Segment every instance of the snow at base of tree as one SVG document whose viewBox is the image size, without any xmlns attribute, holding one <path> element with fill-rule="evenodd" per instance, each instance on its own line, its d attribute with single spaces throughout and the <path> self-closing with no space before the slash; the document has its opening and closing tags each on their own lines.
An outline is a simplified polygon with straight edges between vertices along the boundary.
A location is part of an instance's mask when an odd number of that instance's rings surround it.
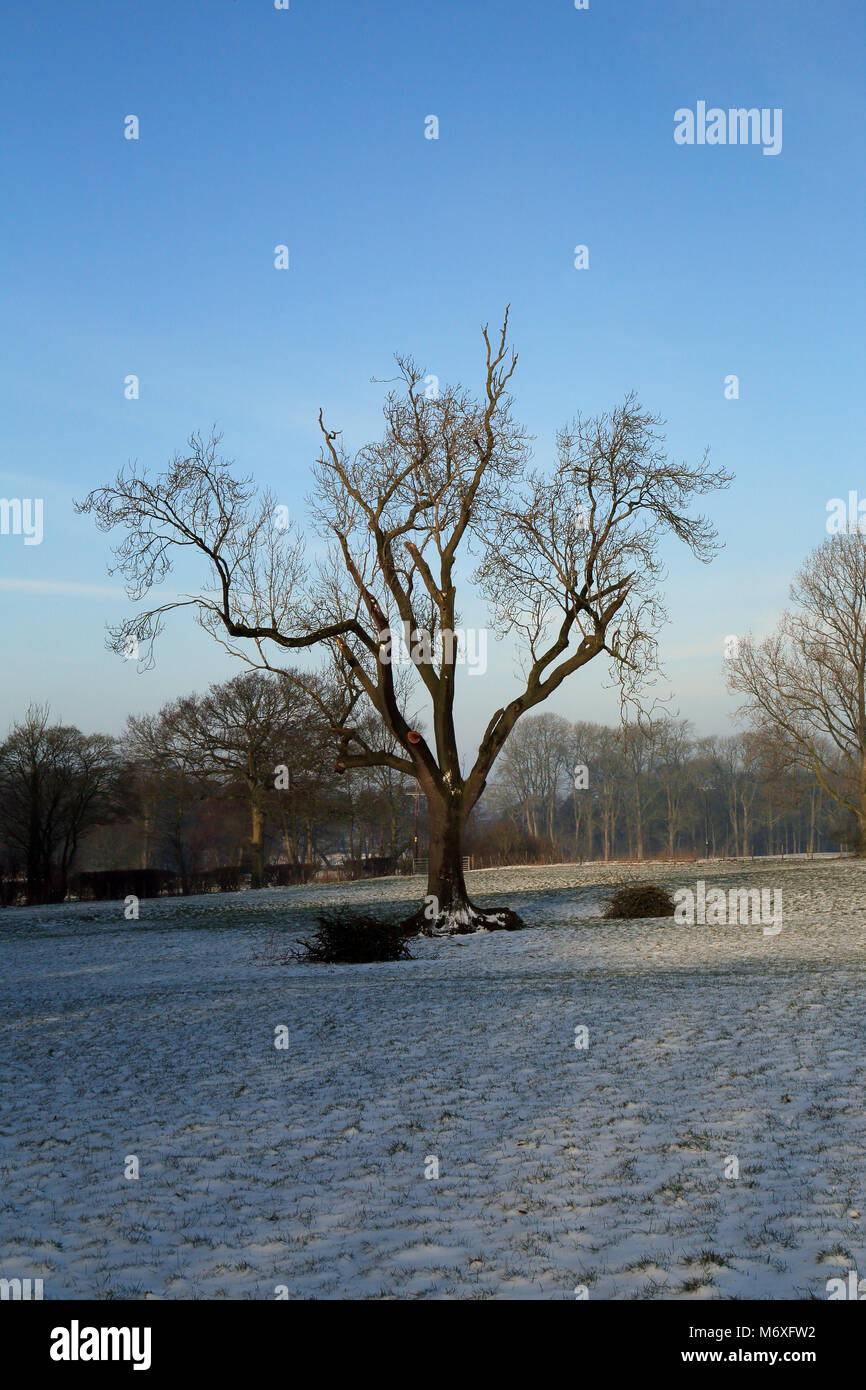
<svg viewBox="0 0 866 1390">
<path fill-rule="evenodd" d="M 463 908 L 440 912 L 431 922 L 428 934 L 432 936 L 446 936 L 470 932 L 484 932 L 503 927 L 506 920 L 504 913 L 478 911 L 473 908 Z"/>
</svg>

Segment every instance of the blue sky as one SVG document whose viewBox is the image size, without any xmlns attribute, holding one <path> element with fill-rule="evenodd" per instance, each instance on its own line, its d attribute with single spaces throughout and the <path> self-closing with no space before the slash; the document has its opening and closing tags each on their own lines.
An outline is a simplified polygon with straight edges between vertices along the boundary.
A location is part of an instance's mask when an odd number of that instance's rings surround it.
<svg viewBox="0 0 866 1390">
<path fill-rule="evenodd" d="M 676 707 L 705 733 L 730 730 L 722 664 L 725 635 L 770 627 L 798 562 L 823 539 L 827 499 L 866 488 L 862 442 L 864 283 L 864 8 L 858 3 L 594 0 L 581 12 L 569 0 L 295 1 L 283 12 L 269 0 L 152 0 L 140 6 L 48 2 L 3 14 L 0 163 L 5 197 L 0 496 L 44 498 L 43 544 L 0 534 L 0 596 L 4 655 L 0 731 L 34 698 L 86 729 L 120 730 L 125 716 L 234 673 L 236 666 L 180 613 L 161 642 L 156 670 L 143 674 L 104 650 L 104 627 L 127 603 L 106 571 L 110 543 L 71 504 L 130 458 L 161 468 L 192 430 L 218 423 L 226 452 L 300 516 L 317 445 L 318 406 L 354 446 L 378 434 L 380 400 L 395 350 L 409 350 L 443 380 L 479 381 L 479 326 L 512 304 L 516 410 L 536 438 L 536 462 L 550 460 L 555 429 L 572 416 L 611 408 L 630 388 L 667 419 L 670 450 L 693 459 L 709 444 L 714 462 L 737 473 L 734 488 L 709 503 L 727 547 L 709 569 L 671 548 L 663 654 Z M 783 109 L 783 149 L 775 158 L 752 146 L 677 146 L 673 112 L 704 100 L 711 106 Z M 511 653 L 493 648 L 490 678 L 464 681 L 462 730 L 474 738 L 511 676 Z M 616 700 L 592 670 L 578 675 L 549 706 L 568 717 L 616 721 Z M 290 270 L 274 270 L 274 246 L 290 246 Z M 140 140 L 122 138 L 126 115 L 139 116 Z M 589 246 L 589 269 L 573 268 L 574 245 Z M 124 399 L 124 378 L 140 377 L 140 400 Z M 427 115 L 439 117 L 439 140 L 423 138 Z M 727 375 L 739 376 L 739 400 L 724 399 Z"/>
</svg>

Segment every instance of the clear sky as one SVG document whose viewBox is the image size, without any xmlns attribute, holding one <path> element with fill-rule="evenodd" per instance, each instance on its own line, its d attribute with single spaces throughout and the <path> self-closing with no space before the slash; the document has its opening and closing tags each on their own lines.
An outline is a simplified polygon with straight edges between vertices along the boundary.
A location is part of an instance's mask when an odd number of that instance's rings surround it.
<svg viewBox="0 0 866 1390">
<path fill-rule="evenodd" d="M 0 534 L 3 674 L 0 731 L 34 698 L 86 729 L 120 730 L 125 716 L 234 673 L 237 668 L 184 614 L 175 615 L 149 674 L 105 651 L 104 628 L 127 603 L 106 569 L 110 543 L 71 504 L 132 457 L 159 469 L 193 430 L 218 423 L 226 452 L 302 516 L 321 405 L 352 446 L 378 434 L 380 400 L 395 350 L 409 350 L 443 380 L 479 383 L 479 327 L 512 303 L 516 410 L 536 438 L 536 462 L 550 460 L 555 429 L 575 414 L 607 410 L 630 389 L 667 420 L 670 450 L 695 459 L 710 444 L 714 462 L 737 473 L 734 488 L 709 503 L 727 547 L 709 569 L 671 549 L 663 655 L 678 709 L 704 732 L 730 731 L 722 661 L 725 636 L 771 626 L 798 562 L 824 538 L 827 500 L 866 486 L 863 462 L 864 302 L 864 53 L 866 11 L 861 0 L 593 1 L 579 12 L 571 0 L 297 0 L 277 11 L 272 0 L 152 0 L 139 4 L 50 1 L 6 7 L 2 19 L 3 320 L 0 497 L 44 499 L 43 543 Z M 782 152 L 770 156 L 757 145 L 677 145 L 674 111 L 698 106 L 782 110 Z M 494 646 L 488 677 L 464 680 L 463 733 L 474 736 L 510 680 L 511 654 Z M 569 717 L 616 721 L 616 700 L 589 671 L 568 684 L 550 707 Z M 276 245 L 290 247 L 290 269 L 274 269 Z M 124 399 L 124 379 L 139 376 L 140 399 Z M 139 117 L 139 140 L 124 139 L 126 116 Z M 588 246 L 589 268 L 574 268 L 575 245 Z M 725 399 L 725 377 L 739 377 L 739 399 Z M 427 116 L 439 118 L 439 139 L 425 139 Z"/>
</svg>

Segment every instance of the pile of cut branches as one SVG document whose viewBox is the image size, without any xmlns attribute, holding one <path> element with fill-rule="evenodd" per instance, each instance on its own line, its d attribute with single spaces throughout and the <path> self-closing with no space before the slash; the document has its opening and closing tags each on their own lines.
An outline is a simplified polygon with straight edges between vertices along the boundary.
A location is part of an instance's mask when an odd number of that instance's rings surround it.
<svg viewBox="0 0 866 1390">
<path fill-rule="evenodd" d="M 666 889 L 656 884 L 643 882 L 625 884 L 618 887 L 609 895 L 602 900 L 608 905 L 603 914 L 604 919 L 625 919 L 654 918 L 674 915 L 675 903 Z"/>
<path fill-rule="evenodd" d="M 301 940 L 302 952 L 294 952 L 292 957 L 309 963 L 360 963 L 383 962 L 412 959 L 406 943 L 412 933 L 403 922 L 384 920 L 372 913 L 340 908 L 333 908 L 320 911 L 315 918 L 316 926 L 311 940 Z"/>
</svg>

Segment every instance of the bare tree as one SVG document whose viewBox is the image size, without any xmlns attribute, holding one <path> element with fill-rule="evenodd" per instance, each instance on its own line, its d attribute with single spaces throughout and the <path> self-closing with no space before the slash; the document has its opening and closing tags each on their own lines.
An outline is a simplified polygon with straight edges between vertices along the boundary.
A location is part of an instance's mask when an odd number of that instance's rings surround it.
<svg viewBox="0 0 866 1390">
<path fill-rule="evenodd" d="M 770 745 L 784 751 L 790 763 L 810 769 L 827 795 L 855 816 L 860 829 L 860 855 L 866 855 L 866 535 L 857 532 L 830 537 L 810 554 L 790 587 L 790 597 L 796 608 L 783 614 L 775 632 L 758 642 L 749 636 L 741 640 L 729 667 L 729 685 L 746 696 L 742 711 Z"/>
<path fill-rule="evenodd" d="M 528 717 L 517 726 L 505 747 L 500 765 L 500 774 L 508 794 L 520 805 L 527 832 L 538 837 L 542 815 L 541 830 L 552 841 L 557 796 L 563 771 L 568 762 L 572 731 L 566 719 L 551 713 Z"/>
<path fill-rule="evenodd" d="M 209 790 L 201 765 L 200 751 L 183 736 L 178 714 L 183 704 L 183 699 L 167 703 L 158 713 L 128 717 L 123 741 L 124 751 L 136 773 L 130 777 L 130 791 L 137 797 L 144 824 L 144 868 L 148 867 L 154 848 L 166 847 L 176 867 L 183 894 L 188 893 L 192 866 L 187 833 L 190 808 L 202 800 Z"/>
<path fill-rule="evenodd" d="M 602 726 L 596 746 L 596 760 L 591 772 L 598 802 L 601 822 L 603 859 L 606 863 L 615 851 L 617 822 L 620 811 L 624 808 L 624 790 L 626 783 L 626 772 L 623 761 L 621 731 Z"/>
<path fill-rule="evenodd" d="M 468 898 L 461 860 L 464 827 L 518 718 L 550 697 L 566 679 L 604 652 L 630 689 L 654 666 L 656 632 L 661 618 L 659 541 L 670 532 L 706 562 L 716 550 L 716 533 L 706 518 L 687 513 L 693 498 L 730 482 L 725 472 L 674 462 L 665 454 L 659 421 L 633 398 L 598 420 L 578 420 L 559 433 L 557 465 L 548 476 L 530 470 L 528 435 L 514 419 L 508 387 L 518 360 L 507 344 L 507 316 L 493 340 L 484 328 L 484 384 L 478 399 L 456 385 L 429 399 L 422 370 L 409 357 L 397 357 L 399 385 L 385 399 L 383 438 L 351 454 L 319 414 L 323 443 L 315 469 L 313 516 L 330 549 L 311 579 L 296 531 L 274 527 L 274 497 L 256 498 L 251 478 L 236 479 L 218 454 L 219 438 L 191 437 L 190 452 L 154 479 L 134 463 L 80 504 L 104 530 L 120 525 L 127 534 L 114 553 L 135 600 L 165 579 L 177 550 L 194 549 L 209 563 L 210 587 L 132 617 L 113 632 L 114 644 L 154 638 L 167 611 L 189 603 L 204 626 L 240 657 L 268 667 L 272 651 L 328 646 L 341 682 L 341 699 L 329 703 L 339 771 L 382 765 L 418 780 L 427 802 L 430 832 L 428 896 L 436 902 L 432 920 L 417 912 L 418 929 L 440 933 L 523 925 L 509 909 L 483 913 Z M 521 639 L 526 653 L 522 689 L 493 712 L 468 771 L 461 770 L 454 714 L 458 668 L 464 652 L 457 634 L 457 564 L 467 546 L 480 555 L 475 577 L 499 630 Z M 428 706 L 428 728 L 395 679 L 394 636 L 401 629 L 408 639 L 415 694 Z M 371 743 L 354 712 L 365 699 L 376 712 L 384 737 Z"/>
<path fill-rule="evenodd" d="M 656 750 L 657 724 L 649 720 L 623 723 L 621 730 L 623 761 L 630 787 L 630 795 L 628 801 L 630 831 L 634 829 L 634 851 L 637 859 L 641 861 L 645 858 L 645 841 L 644 836 L 646 817 L 652 795 L 649 785 L 650 774 L 653 770 Z"/>
<path fill-rule="evenodd" d="M 117 765 L 113 739 L 102 735 L 85 735 L 76 727 L 51 722 L 48 706 L 30 706 L 23 720 L 15 724 L 0 748 L 0 835 L 21 856 L 26 869 L 28 903 L 46 897 L 60 902 L 66 897 L 68 878 L 81 839 L 88 829 L 116 813 Z"/>
<path fill-rule="evenodd" d="M 683 799 L 686 786 L 686 764 L 692 749 L 692 728 L 688 720 L 673 717 L 659 721 L 654 729 L 657 755 L 656 769 L 665 799 L 668 859 L 674 860 L 676 852 L 677 840 L 681 824 Z"/>
<path fill-rule="evenodd" d="M 592 858 L 594 841 L 594 812 L 596 790 L 590 780 L 597 777 L 598 767 L 596 753 L 603 730 L 601 725 L 588 721 L 577 721 L 572 725 L 570 747 L 572 812 L 574 827 L 574 853 L 582 858 L 580 850 L 580 831 L 585 817 L 585 838 L 587 858 Z"/>
<path fill-rule="evenodd" d="M 295 685 L 260 671 L 247 671 L 225 682 L 212 685 L 204 695 L 193 694 L 166 705 L 154 721 L 130 720 L 130 726 L 141 742 L 145 730 L 155 729 L 145 742 L 162 762 L 227 792 L 242 786 L 250 821 L 249 850 L 252 887 L 262 887 L 264 871 L 266 824 L 274 809 L 275 789 L 283 780 L 288 790 L 288 761 L 299 744 L 313 741 L 307 701 Z"/>
</svg>

